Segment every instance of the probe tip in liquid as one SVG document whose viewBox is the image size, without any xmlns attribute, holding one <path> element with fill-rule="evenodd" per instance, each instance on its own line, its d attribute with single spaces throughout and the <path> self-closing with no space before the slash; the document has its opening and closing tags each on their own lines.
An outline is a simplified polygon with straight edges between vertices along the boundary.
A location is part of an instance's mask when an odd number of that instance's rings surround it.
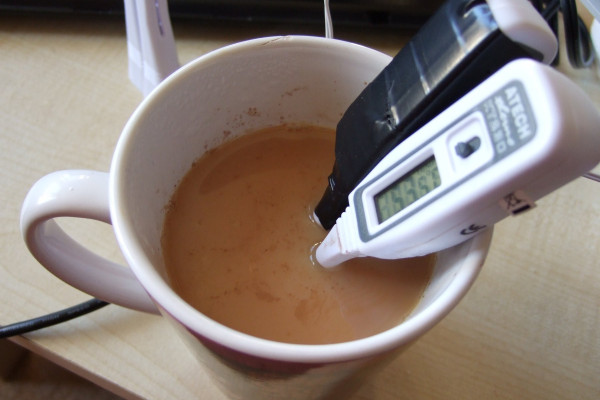
<svg viewBox="0 0 600 400">
<path fill-rule="evenodd" d="M 342 247 L 338 233 L 337 226 L 334 226 L 324 240 L 318 246 L 314 252 L 314 259 L 319 265 L 327 269 L 334 267 L 356 256 L 355 254 L 342 251 Z"/>
</svg>

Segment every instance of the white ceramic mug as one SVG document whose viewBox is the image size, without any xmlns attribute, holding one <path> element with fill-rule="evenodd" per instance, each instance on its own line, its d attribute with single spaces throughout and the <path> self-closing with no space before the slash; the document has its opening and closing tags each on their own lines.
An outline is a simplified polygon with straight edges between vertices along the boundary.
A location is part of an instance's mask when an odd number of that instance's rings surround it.
<svg viewBox="0 0 600 400">
<path fill-rule="evenodd" d="M 30 251 L 46 268 L 68 283 L 96 297 L 137 310 L 160 313 L 169 320 L 223 390 L 234 399 L 293 399 L 344 398 L 340 391 L 350 391 L 371 371 L 382 365 L 440 321 L 462 298 L 474 281 L 484 261 L 491 239 L 491 230 L 439 254 L 433 276 L 419 304 L 408 319 L 388 331 L 356 341 L 325 345 L 295 345 L 261 339 L 235 331 L 208 318 L 182 300 L 169 286 L 161 253 L 160 237 L 166 206 L 177 184 L 198 157 L 226 140 L 256 129 L 285 122 L 297 122 L 334 127 L 344 111 L 362 90 L 390 61 L 390 57 L 374 50 L 346 42 L 324 38 L 292 36 L 256 39 L 219 49 L 184 66 L 159 85 L 141 104 L 129 120 L 119 140 L 109 173 L 70 170 L 53 173 L 38 181 L 27 196 L 22 211 L 22 231 Z M 52 218 L 61 216 L 75 216 L 112 223 L 120 247 L 130 268 L 116 265 L 87 250 L 63 232 Z"/>
</svg>

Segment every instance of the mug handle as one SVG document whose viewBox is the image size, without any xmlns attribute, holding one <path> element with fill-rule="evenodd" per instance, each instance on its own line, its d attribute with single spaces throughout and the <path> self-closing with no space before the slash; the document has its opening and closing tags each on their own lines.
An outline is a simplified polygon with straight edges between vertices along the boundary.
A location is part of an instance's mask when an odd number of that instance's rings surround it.
<svg viewBox="0 0 600 400">
<path fill-rule="evenodd" d="M 109 173 L 86 170 L 66 170 L 52 173 L 42 178 L 34 184 L 26 196 L 21 212 L 21 231 L 28 249 L 43 266 L 63 281 L 97 298 L 135 310 L 158 314 L 158 310 L 131 270 L 96 254 L 80 244 L 61 229 L 54 219 L 58 217 L 71 217 L 84 218 L 111 223 L 109 207 L 108 185 Z"/>
</svg>

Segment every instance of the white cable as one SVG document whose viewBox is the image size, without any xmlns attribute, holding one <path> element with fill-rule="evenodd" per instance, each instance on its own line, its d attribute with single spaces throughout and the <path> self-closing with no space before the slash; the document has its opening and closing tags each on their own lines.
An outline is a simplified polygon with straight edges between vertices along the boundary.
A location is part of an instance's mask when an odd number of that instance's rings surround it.
<svg viewBox="0 0 600 400">
<path fill-rule="evenodd" d="M 325 26 L 325 37 L 330 39 L 333 38 L 333 30 L 332 21 L 329 4 L 329 0 L 324 0 L 324 4 Z"/>
<path fill-rule="evenodd" d="M 595 50 L 597 58 L 598 57 L 600 57 L 600 23 L 598 19 L 594 19 L 591 26 L 590 34 L 592 41 L 593 46 Z"/>
</svg>

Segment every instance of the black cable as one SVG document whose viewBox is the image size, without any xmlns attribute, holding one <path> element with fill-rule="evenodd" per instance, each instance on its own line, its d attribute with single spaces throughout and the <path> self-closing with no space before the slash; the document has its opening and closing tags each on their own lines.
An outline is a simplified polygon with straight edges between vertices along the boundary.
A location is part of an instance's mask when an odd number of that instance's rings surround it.
<svg viewBox="0 0 600 400">
<path fill-rule="evenodd" d="M 68 321 L 104 307 L 110 303 L 95 298 L 90 300 L 68 308 L 39 317 L 24 321 L 15 323 L 5 326 L 0 327 L 0 339 L 20 335 Z"/>
<path fill-rule="evenodd" d="M 558 12 L 562 13 L 563 17 L 563 23 L 565 34 L 565 42 L 568 58 L 571 65 L 575 68 L 587 68 L 594 62 L 594 53 L 589 32 L 583 21 L 578 14 L 575 0 L 531 0 L 534 6 L 542 16 L 550 25 L 557 36 Z"/>
<path fill-rule="evenodd" d="M 565 39 L 569 61 L 576 68 L 587 68 L 593 63 L 594 55 L 591 45 L 591 40 L 587 29 L 577 12 L 575 0 L 560 0 L 560 8 L 563 15 L 563 22 L 565 29 Z"/>
</svg>

